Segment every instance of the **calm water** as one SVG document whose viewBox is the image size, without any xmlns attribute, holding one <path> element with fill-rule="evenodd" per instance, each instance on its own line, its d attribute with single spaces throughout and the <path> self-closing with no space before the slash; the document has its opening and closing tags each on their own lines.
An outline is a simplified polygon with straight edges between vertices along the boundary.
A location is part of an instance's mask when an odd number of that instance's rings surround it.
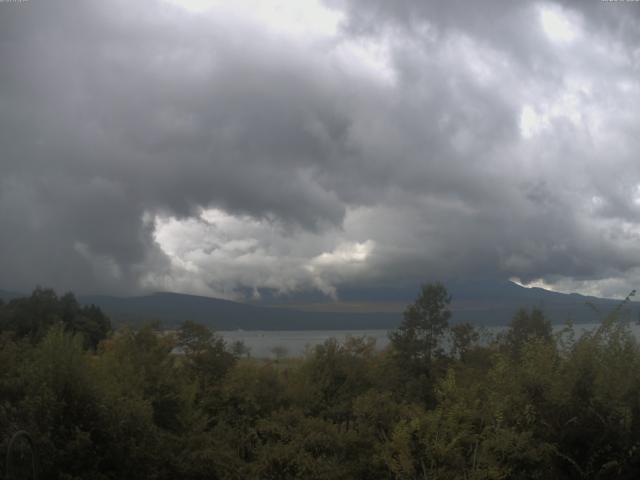
<svg viewBox="0 0 640 480">
<path fill-rule="evenodd" d="M 374 338 L 376 342 L 376 348 L 383 349 L 389 343 L 387 330 L 332 330 L 310 331 L 222 331 L 218 332 L 230 343 L 240 340 L 249 348 L 251 356 L 261 358 L 275 358 L 274 348 L 284 348 L 287 356 L 302 356 L 307 349 L 320 344 L 332 337 L 342 342 L 349 336 L 365 336 Z M 482 338 L 485 342 L 505 329 L 502 327 L 487 327 L 480 330 Z M 577 337 L 584 332 L 596 329 L 599 324 L 581 324 L 573 326 Z M 640 338 L 640 326 L 634 324 L 630 327 L 635 336 Z M 555 332 L 565 327 L 558 325 L 554 327 Z"/>
</svg>

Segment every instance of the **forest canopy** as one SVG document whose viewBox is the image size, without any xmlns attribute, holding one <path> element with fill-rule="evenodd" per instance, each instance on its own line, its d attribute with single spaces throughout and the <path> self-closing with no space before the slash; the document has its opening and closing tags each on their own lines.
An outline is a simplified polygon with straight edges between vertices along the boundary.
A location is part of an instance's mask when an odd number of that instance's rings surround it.
<svg viewBox="0 0 640 480">
<path fill-rule="evenodd" d="M 38 455 L 41 479 L 423 479 L 636 478 L 640 471 L 640 347 L 618 310 L 594 332 L 578 335 L 570 325 L 554 333 L 542 310 L 517 311 L 509 328 L 501 335 L 481 341 L 480 333 L 470 324 L 457 324 L 449 309 L 450 298 L 445 288 L 438 283 L 425 285 L 414 303 L 406 308 L 403 325 L 391 334 L 389 347 L 376 350 L 373 339 L 353 336 L 342 342 L 331 338 L 299 359 L 280 356 L 275 360 L 251 358 L 240 345 L 228 345 L 220 335 L 194 322 L 185 322 L 177 332 L 162 332 L 152 325 L 112 330 L 105 315 L 95 307 L 79 306 L 72 293 L 59 297 L 50 290 L 38 289 L 29 297 L 0 304 L 0 452 L 5 452 L 10 436 L 19 429 L 29 432 Z"/>
</svg>

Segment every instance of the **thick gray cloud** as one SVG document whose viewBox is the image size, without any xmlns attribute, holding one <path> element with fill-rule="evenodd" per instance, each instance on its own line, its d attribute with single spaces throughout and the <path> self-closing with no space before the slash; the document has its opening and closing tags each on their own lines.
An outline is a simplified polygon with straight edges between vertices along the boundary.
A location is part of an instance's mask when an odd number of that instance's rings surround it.
<svg viewBox="0 0 640 480">
<path fill-rule="evenodd" d="M 84 292 L 126 293 L 162 289 L 230 296 L 266 288 L 286 292 L 313 290 L 339 297 L 341 287 L 415 284 L 424 278 L 473 276 L 538 280 L 561 289 L 611 295 L 622 295 L 640 279 L 640 80 L 640 3 L 634 2 L 391 2 L 333 0 L 325 5 L 313 2 L 204 2 L 205 8 L 193 12 L 194 0 L 88 1 L 32 1 L 0 4 L 0 214 L 0 287 L 25 290 L 37 283 Z"/>
</svg>

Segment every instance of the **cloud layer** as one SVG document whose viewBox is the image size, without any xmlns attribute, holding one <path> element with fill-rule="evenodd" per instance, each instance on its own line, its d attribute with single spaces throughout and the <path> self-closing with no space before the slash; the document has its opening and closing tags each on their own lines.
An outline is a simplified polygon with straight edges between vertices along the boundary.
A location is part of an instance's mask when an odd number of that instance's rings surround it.
<svg viewBox="0 0 640 480">
<path fill-rule="evenodd" d="M 543 281 L 555 288 L 607 295 L 625 295 L 640 279 L 640 4 L 632 2 L 450 2 L 345 0 L 292 2 L 228 2 L 176 0 L 46 1 L 0 4 L 0 206 L 0 287 L 25 290 L 37 283 L 84 292 L 129 293 L 152 290 L 171 290 L 232 297 L 260 294 L 261 288 L 288 293 L 316 290 L 329 297 L 339 297 L 341 288 L 415 284 L 423 279 L 471 276 Z"/>
</svg>

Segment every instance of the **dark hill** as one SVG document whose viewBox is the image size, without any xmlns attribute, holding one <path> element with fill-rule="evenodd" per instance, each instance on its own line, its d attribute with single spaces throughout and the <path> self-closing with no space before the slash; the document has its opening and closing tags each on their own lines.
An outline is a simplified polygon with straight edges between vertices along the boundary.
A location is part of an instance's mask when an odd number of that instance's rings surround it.
<svg viewBox="0 0 640 480">
<path fill-rule="evenodd" d="M 175 326 L 185 320 L 191 320 L 203 323 L 220 330 L 297 330 L 380 329 L 396 328 L 402 318 L 402 310 L 411 300 L 397 303 L 397 312 L 375 311 L 375 302 L 370 302 L 367 313 L 328 311 L 310 311 L 302 309 L 259 306 L 206 297 L 169 293 L 157 293 L 147 296 L 125 298 L 98 296 L 81 298 L 82 303 L 94 303 L 107 312 L 116 322 L 135 323 L 144 320 L 157 320 L 167 327 Z M 619 300 L 603 299 L 575 294 L 565 294 L 537 288 L 526 288 L 511 282 L 482 281 L 474 282 L 458 281 L 447 284 L 452 296 L 453 322 L 468 322 L 478 325 L 507 325 L 517 308 L 541 308 L 553 323 L 562 323 L 569 319 L 577 323 L 595 323 L 619 305 Z M 640 306 L 634 302 L 625 307 L 624 314 L 637 319 L 640 310 Z"/>
<path fill-rule="evenodd" d="M 136 323 L 142 321 L 160 321 L 164 327 L 174 327 L 186 320 L 190 320 L 205 324 L 217 330 L 293 330 L 378 329 L 394 328 L 400 322 L 401 316 L 395 313 L 348 313 L 302 312 L 292 310 L 261 307 L 225 300 L 207 297 L 170 293 L 158 293 L 151 295 L 125 298 L 102 296 L 90 296 L 80 297 L 81 302 L 87 304 L 91 303 L 99 306 L 117 323 Z"/>
<path fill-rule="evenodd" d="M 248 304 L 207 297 L 170 293 L 159 293 L 138 297 L 82 296 L 78 300 L 84 304 L 96 304 L 107 313 L 115 324 L 137 324 L 148 321 L 159 321 L 165 328 L 172 328 L 187 320 L 199 322 L 220 330 L 332 330 L 387 329 L 394 328 L 401 322 L 403 308 L 411 302 L 417 293 L 417 287 L 414 293 L 407 291 L 390 303 L 371 301 L 358 303 L 367 309 L 340 311 L 327 304 L 326 308 L 305 309 L 303 304 L 284 308 Z M 476 325 L 506 325 L 518 308 L 540 307 L 554 324 L 561 323 L 569 319 L 577 323 L 596 323 L 620 304 L 619 300 L 604 299 L 576 294 L 565 294 L 537 288 L 526 288 L 509 281 L 479 280 L 456 280 L 445 283 L 453 298 L 453 323 L 468 321 Z M 627 318 L 638 319 L 640 314 L 640 305 L 633 302 L 624 307 L 623 313 Z M 13 292 L 0 291 L 0 298 L 7 300 L 20 295 Z"/>
<path fill-rule="evenodd" d="M 556 324 L 571 320 L 577 323 L 597 323 L 620 304 L 622 300 L 605 299 L 573 293 L 567 294 L 551 291 L 540 288 L 526 288 L 509 281 L 456 281 L 446 284 L 453 298 L 454 320 L 491 325 L 506 325 L 518 308 L 540 308 L 551 321 Z M 630 302 L 621 312 L 627 317 L 638 318 L 640 307 L 638 303 Z"/>
</svg>

